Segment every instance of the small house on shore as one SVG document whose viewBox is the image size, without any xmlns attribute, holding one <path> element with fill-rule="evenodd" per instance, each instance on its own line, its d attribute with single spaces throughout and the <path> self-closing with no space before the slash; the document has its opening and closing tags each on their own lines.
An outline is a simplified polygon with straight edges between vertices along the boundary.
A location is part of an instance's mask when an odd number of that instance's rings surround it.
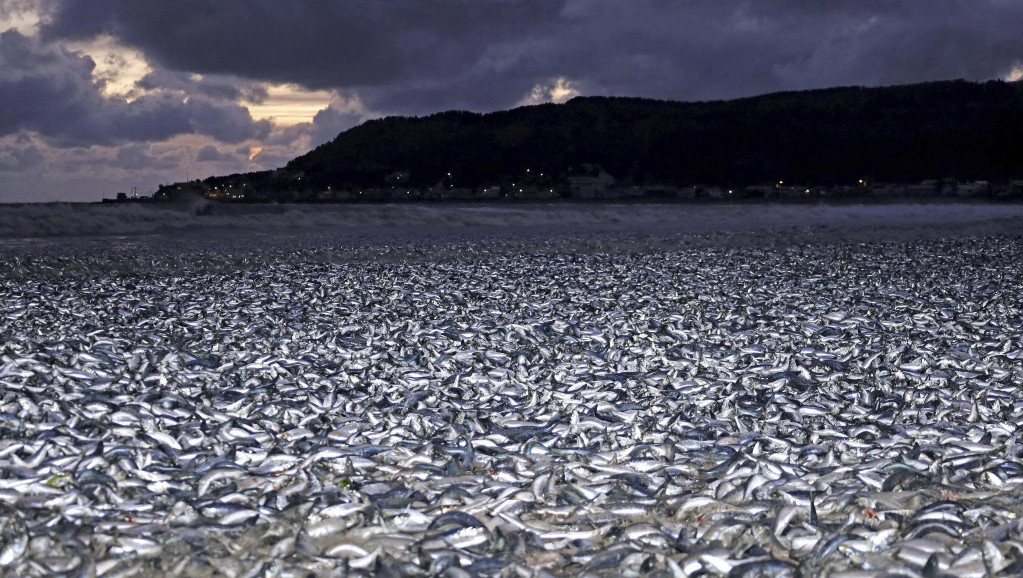
<svg viewBox="0 0 1023 578">
<path fill-rule="evenodd" d="M 569 190 L 572 197 L 586 199 L 601 198 L 606 196 L 607 192 L 616 185 L 616 179 L 611 175 L 603 170 L 599 165 L 585 164 L 581 169 L 568 177 Z"/>
</svg>

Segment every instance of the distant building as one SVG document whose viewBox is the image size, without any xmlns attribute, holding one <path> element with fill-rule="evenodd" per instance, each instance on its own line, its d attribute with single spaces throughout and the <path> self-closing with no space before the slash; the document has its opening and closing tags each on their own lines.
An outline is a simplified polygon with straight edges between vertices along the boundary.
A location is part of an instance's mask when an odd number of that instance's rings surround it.
<svg viewBox="0 0 1023 578">
<path fill-rule="evenodd" d="M 785 185 L 776 187 L 778 197 L 786 199 L 793 199 L 806 198 L 815 195 L 815 189 L 807 185 Z"/>
<path fill-rule="evenodd" d="M 711 187 L 703 187 L 703 191 L 707 198 L 714 199 L 722 199 L 726 197 L 726 191 L 721 187 L 713 186 Z"/>
<path fill-rule="evenodd" d="M 772 198 L 777 197 L 778 194 L 776 185 L 753 185 L 745 188 L 745 195 L 752 198 Z"/>
<path fill-rule="evenodd" d="M 928 179 L 914 185 L 908 185 L 906 188 L 906 194 L 910 196 L 928 197 L 940 194 L 944 191 L 944 186 L 943 182 L 936 179 Z"/>
<path fill-rule="evenodd" d="M 200 181 L 191 181 L 187 182 L 181 182 L 168 185 L 160 185 L 157 191 L 154 195 L 154 200 L 163 201 L 178 201 L 197 198 L 198 197 L 210 197 L 210 187 Z"/>
<path fill-rule="evenodd" d="M 1007 189 L 1007 197 L 1014 198 L 1023 197 L 1023 180 L 1013 180 L 1012 182 L 1011 180 Z"/>
<path fill-rule="evenodd" d="M 976 197 L 986 195 L 991 191 L 990 183 L 986 181 L 976 181 L 968 183 L 958 183 L 956 186 L 956 195 L 960 197 Z"/>
<path fill-rule="evenodd" d="M 500 198 L 502 190 L 500 186 L 489 186 L 481 189 L 479 193 L 478 198 L 483 199 L 496 199 Z"/>
<path fill-rule="evenodd" d="M 569 189 L 572 196 L 578 198 L 593 198 L 604 197 L 610 189 L 614 187 L 616 183 L 615 178 L 603 170 L 599 165 L 585 164 L 582 169 L 575 174 L 568 177 Z"/>
</svg>

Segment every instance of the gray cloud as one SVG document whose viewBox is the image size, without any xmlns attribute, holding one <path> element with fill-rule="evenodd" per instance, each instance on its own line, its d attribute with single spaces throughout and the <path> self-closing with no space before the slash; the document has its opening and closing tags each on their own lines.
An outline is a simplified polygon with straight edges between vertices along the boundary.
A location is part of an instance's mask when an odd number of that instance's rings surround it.
<svg viewBox="0 0 1023 578">
<path fill-rule="evenodd" d="M 220 152 L 216 146 L 212 145 L 206 145 L 199 150 L 196 155 L 196 160 L 199 162 L 220 162 L 228 160 L 233 160 L 233 158 Z"/>
<path fill-rule="evenodd" d="M 492 42 L 532 36 L 556 16 L 560 1 L 546 0 L 497 1 L 480 2 L 433 0 L 410 2 L 359 0 L 337 3 L 302 0 L 284 3 L 273 0 L 254 0 L 243 4 L 189 0 L 161 1 L 69 0 L 54 3 L 52 18 L 42 31 L 47 38 L 86 38 L 105 33 L 140 48 L 159 66 L 175 70 L 228 74 L 302 84 L 310 88 L 377 85 L 417 78 L 434 78 L 440 73 L 470 66 L 476 54 Z"/>
<path fill-rule="evenodd" d="M 143 170 L 155 171 L 175 169 L 179 163 L 179 159 L 170 154 L 157 155 L 152 152 L 148 143 L 135 143 L 120 147 L 117 151 L 115 159 L 110 164 L 114 167 L 130 171 Z"/>
<path fill-rule="evenodd" d="M 58 146 L 108 145 L 131 141 L 157 141 L 181 134 L 203 134 L 228 143 L 267 136 L 271 127 L 268 122 L 254 122 L 246 109 L 235 103 L 206 97 L 201 93 L 189 98 L 164 92 L 144 95 L 130 102 L 120 98 L 106 98 L 91 75 L 95 65 L 91 58 L 10 30 L 0 34 L 0 103 L 0 136 L 26 131 L 36 132 Z"/>
<path fill-rule="evenodd" d="M 877 85 L 961 77 L 978 80 L 1000 76 L 1023 57 L 1023 42 L 1013 24 L 1023 21 L 1023 3 L 1000 0 L 836 0 L 680 1 L 658 0 L 420 0 L 416 2 L 372 0 L 332 3 L 309 0 L 212 3 L 201 0 L 65 0 L 56 4 L 51 22 L 43 29 L 47 37 L 87 37 L 105 32 L 137 47 L 161 67 L 178 71 L 226 74 L 277 82 L 294 82 L 311 88 L 358 89 L 368 107 L 386 112 L 417 113 L 453 108 L 487 110 L 512 106 L 535 85 L 563 75 L 592 93 L 690 99 L 733 97 L 772 91 L 842 85 Z"/>
<path fill-rule="evenodd" d="M 17 145 L 0 146 L 0 171 L 13 171 L 17 172 L 35 169 L 41 165 L 45 158 L 41 150 L 33 144 Z"/>
<path fill-rule="evenodd" d="M 313 119 L 309 133 L 312 146 L 316 146 L 334 139 L 339 133 L 358 125 L 367 120 L 367 115 L 363 112 L 341 109 L 333 105 L 318 112 Z"/>
<path fill-rule="evenodd" d="M 233 76 L 215 75 L 196 77 L 192 74 L 159 69 L 151 72 L 135 83 L 136 87 L 145 91 L 176 91 L 190 95 L 200 95 L 212 99 L 228 101 L 249 100 L 253 102 L 259 102 L 266 97 L 266 91 L 264 87 L 252 81 Z"/>
</svg>

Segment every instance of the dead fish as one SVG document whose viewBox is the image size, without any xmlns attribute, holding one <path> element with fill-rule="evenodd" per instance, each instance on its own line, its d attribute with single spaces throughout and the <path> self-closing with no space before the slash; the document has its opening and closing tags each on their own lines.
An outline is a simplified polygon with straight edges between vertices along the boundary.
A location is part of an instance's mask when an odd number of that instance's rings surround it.
<svg viewBox="0 0 1023 578">
<path fill-rule="evenodd" d="M 630 252 L 616 242 L 577 251 L 533 252 L 536 247 L 451 244 L 452 259 L 404 259 L 424 246 L 334 244 L 321 240 L 267 240 L 257 248 L 161 237 L 141 251 L 65 243 L 19 259 L 18 277 L 0 275 L 0 504 L 18 515 L 0 529 L 0 565 L 12 575 L 156 572 L 169 575 L 337 573 L 487 575 L 571 572 L 690 575 L 843 574 L 863 570 L 997 575 L 1021 566 L 1010 543 L 1019 530 L 1008 492 L 1023 476 L 1016 378 L 1023 375 L 1017 342 L 1021 305 L 1011 281 L 1021 279 L 1018 237 L 989 237 L 774 247 L 669 244 Z M 343 262 L 348 251 L 367 251 L 359 264 Z"/>
</svg>

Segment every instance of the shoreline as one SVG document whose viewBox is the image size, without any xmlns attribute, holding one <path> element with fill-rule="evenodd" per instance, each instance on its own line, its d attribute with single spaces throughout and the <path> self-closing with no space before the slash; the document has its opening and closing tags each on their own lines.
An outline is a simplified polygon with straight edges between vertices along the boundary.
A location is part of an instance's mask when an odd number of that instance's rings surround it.
<svg viewBox="0 0 1023 578">
<path fill-rule="evenodd" d="M 583 207 L 548 206 L 431 208 L 395 206 L 317 212 L 306 206 L 276 207 L 275 211 L 202 216 L 166 211 L 67 210 L 59 219 L 50 211 L 35 211 L 39 222 L 18 221 L 24 233 L 35 227 L 38 235 L 9 236 L 11 222 L 0 215 L 0 272 L 14 279 L 40 275 L 73 278 L 94 273 L 152 276 L 249 270 L 295 262 L 314 264 L 430 263 L 500 259 L 516 255 L 576 255 L 669 254 L 684 250 L 783 249 L 799 246 L 841 247 L 871 242 L 880 246 L 933 239 L 1019 237 L 1023 231 L 1023 205 L 958 204 L 829 206 L 751 205 L 682 207 L 669 205 L 643 206 L 623 216 L 620 206 Z"/>
<path fill-rule="evenodd" d="M 905 195 L 899 196 L 822 197 L 773 199 L 753 198 L 640 198 L 630 197 L 595 199 L 577 198 L 562 198 L 540 199 L 535 198 L 507 199 L 397 200 L 316 200 L 251 202 L 243 201 L 225 202 L 212 199 L 200 199 L 211 205 L 218 207 L 335 206 L 426 206 L 449 207 L 486 205 L 499 207 L 506 206 L 556 205 L 575 206 L 642 205 L 702 206 L 761 205 L 834 205 L 838 206 L 857 205 L 867 205 L 936 204 L 1023 205 L 1023 198 L 1006 198 L 939 196 L 924 197 Z M 91 201 L 0 202 L 0 207 L 84 206 L 122 207 L 135 206 L 166 208 L 178 208 L 182 203 L 171 201 L 141 199 L 122 201 L 101 200 Z"/>
<path fill-rule="evenodd" d="M 1023 217 L 1023 203 L 971 202 L 891 202 L 887 203 L 687 202 L 655 203 L 643 202 L 471 203 L 445 204 L 410 203 L 318 204 L 215 204 L 199 202 L 190 205 L 138 204 L 9 204 L 0 216 L 0 239 L 104 237 L 200 233 L 206 235 L 267 233 L 282 234 L 357 234 L 370 228 L 374 234 L 394 229 L 427 227 L 438 233 L 457 234 L 459 229 L 487 227 L 515 235 L 515 227 L 548 228 L 552 234 L 588 229 L 663 234 L 710 233 L 804 225 L 840 226 L 891 225 L 899 222 L 945 224 Z"/>
</svg>

